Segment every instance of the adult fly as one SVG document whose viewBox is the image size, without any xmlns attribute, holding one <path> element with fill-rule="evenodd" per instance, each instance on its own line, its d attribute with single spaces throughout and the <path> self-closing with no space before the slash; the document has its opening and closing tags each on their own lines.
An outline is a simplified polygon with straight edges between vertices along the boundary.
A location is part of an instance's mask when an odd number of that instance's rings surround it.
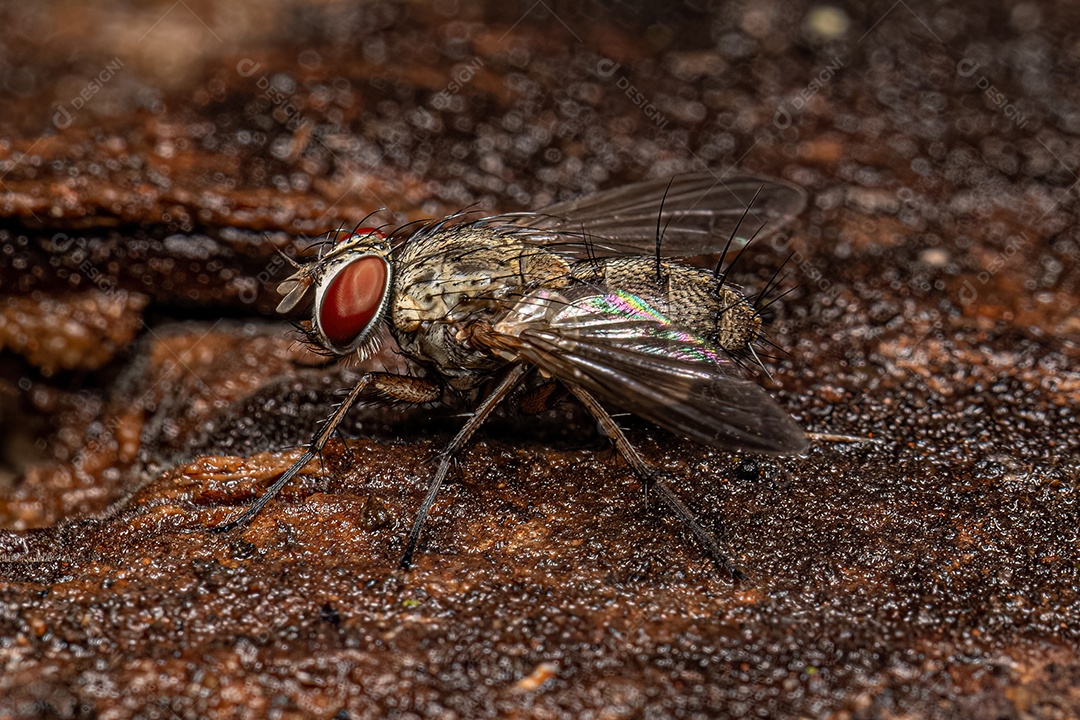
<svg viewBox="0 0 1080 720">
<path fill-rule="evenodd" d="M 695 519 L 667 481 L 646 463 L 606 409 L 613 405 L 702 444 L 719 449 L 781 455 L 801 452 L 808 437 L 784 409 L 746 373 L 743 360 L 757 358 L 753 346 L 762 341 L 760 303 L 765 291 L 752 301 L 728 280 L 724 259 L 733 248 L 743 249 L 759 232 L 775 233 L 803 209 L 806 195 L 799 189 L 777 181 L 745 176 L 722 181 L 709 172 L 627 185 L 539 210 L 471 219 L 465 213 L 392 231 L 366 227 L 327 241 L 317 259 L 295 266 L 295 273 L 279 285 L 279 312 L 288 313 L 310 300 L 310 318 L 299 324 L 313 348 L 338 358 L 366 359 L 376 350 L 386 327 L 407 360 L 408 374 L 365 372 L 311 440 L 304 454 L 237 518 L 217 528 L 221 532 L 246 524 L 321 450 L 350 408 L 362 396 L 374 394 L 410 403 L 430 403 L 455 395 L 475 409 L 444 452 L 406 540 L 401 568 L 409 568 L 427 518 L 454 456 L 502 401 L 515 395 L 543 408 L 552 388 L 565 387 L 597 421 L 636 474 L 686 526 L 719 566 L 740 575 L 718 543 Z M 691 266 L 681 258 L 719 254 L 715 270 Z"/>
</svg>

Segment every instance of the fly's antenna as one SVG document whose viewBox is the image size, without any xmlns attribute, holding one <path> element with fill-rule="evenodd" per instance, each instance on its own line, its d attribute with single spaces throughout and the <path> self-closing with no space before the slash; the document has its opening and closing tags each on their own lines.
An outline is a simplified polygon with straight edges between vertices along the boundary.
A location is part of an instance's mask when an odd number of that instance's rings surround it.
<svg viewBox="0 0 1080 720">
<path fill-rule="evenodd" d="M 727 270 L 721 277 L 721 268 L 733 241 L 738 234 L 740 228 L 763 189 L 764 185 L 758 187 L 758 189 L 753 197 L 744 210 L 728 239 L 715 267 L 713 275 L 717 281 L 717 288 L 723 287 L 727 274 Z M 729 271 L 735 261 L 734 261 L 728 267 Z M 746 242 L 748 246 L 753 237 Z"/>
<path fill-rule="evenodd" d="M 294 269 L 298 270 L 303 266 L 297 262 L 279 247 L 273 243 L 268 233 L 264 232 L 263 237 L 286 262 Z"/>
<path fill-rule="evenodd" d="M 303 267 L 301 264 L 296 261 L 283 250 L 275 245 L 274 248 L 279 255 L 290 265 L 295 269 L 298 270 Z"/>
</svg>

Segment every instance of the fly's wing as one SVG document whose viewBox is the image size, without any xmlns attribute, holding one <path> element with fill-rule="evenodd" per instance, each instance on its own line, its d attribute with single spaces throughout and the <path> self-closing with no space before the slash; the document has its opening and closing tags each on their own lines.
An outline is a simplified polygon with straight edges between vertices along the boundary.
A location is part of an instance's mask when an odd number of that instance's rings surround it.
<svg viewBox="0 0 1080 720">
<path fill-rule="evenodd" d="M 684 257 L 719 253 L 733 237 L 732 247 L 738 248 L 757 232 L 775 233 L 805 209 L 806 195 L 801 189 L 774 180 L 745 176 L 724 179 L 710 173 L 694 173 L 677 176 L 669 184 L 667 180 L 652 180 L 612 189 L 554 205 L 536 213 L 513 213 L 490 219 L 514 224 L 532 230 L 540 242 L 580 247 L 583 255 L 586 239 L 590 244 L 589 252 L 597 256 L 654 253 L 658 215 L 662 232 L 662 253 L 669 257 Z"/>
<path fill-rule="evenodd" d="M 592 288 L 564 296 L 542 290 L 525 297 L 492 329 L 492 348 L 512 353 L 560 380 L 583 387 L 599 397 L 671 431 L 715 448 L 777 454 L 803 451 L 808 443 L 802 430 L 762 387 L 740 376 L 723 352 L 670 324 L 665 317 L 631 294 Z"/>
</svg>

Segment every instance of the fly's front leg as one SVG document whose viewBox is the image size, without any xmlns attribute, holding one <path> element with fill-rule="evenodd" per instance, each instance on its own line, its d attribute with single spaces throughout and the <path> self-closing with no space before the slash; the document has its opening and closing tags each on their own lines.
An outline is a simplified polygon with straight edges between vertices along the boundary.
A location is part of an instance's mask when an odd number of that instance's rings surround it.
<svg viewBox="0 0 1080 720">
<path fill-rule="evenodd" d="M 421 534 L 422 526 L 448 473 L 453 456 L 471 437 L 503 399 L 520 381 L 530 368 L 522 363 L 514 366 L 496 388 L 481 404 L 442 453 L 441 461 L 415 519 L 407 539 L 405 551 L 398 566 L 405 571 L 409 568 Z"/>
<path fill-rule="evenodd" d="M 371 387 L 395 398 L 411 402 L 426 402 L 438 399 L 441 393 L 439 386 L 424 379 L 380 373 L 367 373 L 361 378 L 328 418 L 312 439 L 303 455 L 250 506 L 236 518 L 210 530 L 220 533 L 248 524 L 268 502 L 322 450 L 349 410 L 366 388 Z"/>
<path fill-rule="evenodd" d="M 386 396 L 409 403 L 419 404 L 433 402 L 439 399 L 442 393 L 442 386 L 434 382 L 420 378 L 402 375 L 396 375 L 384 373 L 371 373 L 371 387 L 378 392 Z"/>
<path fill-rule="evenodd" d="M 720 546 L 716 539 L 695 520 L 689 509 L 662 478 L 661 474 L 649 466 L 629 441 L 610 415 L 589 392 L 578 386 L 567 384 L 570 390 L 601 425 L 606 433 L 613 441 L 618 451 L 644 483 L 647 490 L 655 487 L 661 500 L 682 522 L 704 548 L 717 567 L 738 580 L 745 579 L 745 575 L 730 559 L 731 553 Z"/>
</svg>

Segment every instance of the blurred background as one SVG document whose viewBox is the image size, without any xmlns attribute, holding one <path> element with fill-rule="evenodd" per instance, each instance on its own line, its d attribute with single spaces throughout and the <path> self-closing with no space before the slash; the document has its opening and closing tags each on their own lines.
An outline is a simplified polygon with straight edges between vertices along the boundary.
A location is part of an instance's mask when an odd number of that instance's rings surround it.
<svg viewBox="0 0 1080 720">
<path fill-rule="evenodd" d="M 197 640 L 174 628 L 154 638 L 180 661 L 168 671 L 196 685 L 206 668 L 233 667 L 241 712 L 261 713 L 254 698 L 287 697 L 283 707 L 345 718 L 428 692 L 425 709 L 470 717 L 479 708 L 551 717 L 613 708 L 612 717 L 671 714 L 883 717 L 1068 717 L 1076 714 L 1078 440 L 1080 100 L 1080 6 L 1065 2 L 644 2 L 271 2 L 162 1 L 0 4 L 0 527 L 6 603 L 0 645 L 18 667 L 4 686 L 20 715 L 125 716 L 146 701 L 185 718 L 209 712 L 193 690 L 156 679 L 126 705 L 94 678 L 94 652 L 120 687 L 158 671 L 108 659 L 121 647 L 138 659 L 151 657 L 135 621 L 174 597 L 226 618 L 234 611 L 203 604 L 225 571 L 190 571 L 193 535 L 179 535 L 146 507 L 205 509 L 229 495 L 187 464 L 202 456 L 241 458 L 302 443 L 353 373 L 323 366 L 296 345 L 274 307 L 289 268 L 280 256 L 383 208 L 383 221 L 404 222 L 472 208 L 489 212 L 532 209 L 592 191 L 688 171 L 773 176 L 806 188 L 810 204 L 788 233 L 745 254 L 734 280 L 755 291 L 790 257 L 767 331 L 780 348 L 764 381 L 807 430 L 878 438 L 876 449 L 819 447 L 785 464 L 711 453 L 637 426 L 646 456 L 688 478 L 683 491 L 712 530 L 737 539 L 760 584 L 740 594 L 701 569 L 701 556 L 622 492 L 615 512 L 602 494 L 579 500 L 587 515 L 550 511 L 564 531 L 589 536 L 591 518 L 609 517 L 628 537 L 579 547 L 556 533 L 534 548 L 485 514 L 493 507 L 542 508 L 582 455 L 543 455 L 542 433 L 497 441 L 532 444 L 528 463 L 499 444 L 475 450 L 474 467 L 528 467 L 533 496 L 497 502 L 462 499 L 458 531 L 438 536 L 457 567 L 416 582 L 453 624 L 513 645 L 513 661 L 431 647 L 442 630 L 411 628 L 396 651 L 378 655 L 371 629 L 400 610 L 406 591 L 388 581 L 394 533 L 377 522 L 339 542 L 368 533 L 374 559 L 321 548 L 387 594 L 385 614 L 325 597 L 297 579 L 279 583 L 289 598 L 270 613 L 233 596 L 236 618 Z M 534 613 L 537 600 L 502 594 L 516 582 L 542 584 L 552 606 L 583 615 L 586 639 L 536 621 L 537 646 L 455 604 L 450 577 L 488 588 L 489 612 Z M 309 649 L 355 647 L 372 647 L 373 667 L 350 659 L 349 697 L 286 686 Z M 379 439 L 378 454 L 406 468 L 425 459 L 413 422 L 362 411 L 344 435 Z M 80 654 L 77 628 L 97 603 L 119 602 L 117 622 L 93 627 L 108 649 Z M 111 592 L 95 583 L 142 559 L 167 567 L 136 590 Z M 652 624 L 642 640 L 602 639 L 616 616 Z M 289 642 L 243 624 L 263 611 L 270 628 L 300 627 Z M 614 610 L 583 610 L 596 587 L 615 588 Z M 284 554 L 255 581 L 276 587 L 295 557 Z M 526 676 L 545 689 L 531 706 L 513 683 Z M 363 484 L 341 469 L 334 486 L 364 498 Z M 410 676 L 406 662 L 438 665 L 449 675 Z M 583 488 L 609 470 L 602 464 L 574 479 Z M 405 683 L 367 684 L 385 666 Z M 258 476 L 222 460 L 222 478 Z M 328 640 L 325 618 L 341 616 L 345 628 Z M 396 518 L 416 503 L 391 492 Z M 329 588 L 339 567 L 311 571 Z M 330 687 L 333 667 L 306 670 Z"/>
</svg>

